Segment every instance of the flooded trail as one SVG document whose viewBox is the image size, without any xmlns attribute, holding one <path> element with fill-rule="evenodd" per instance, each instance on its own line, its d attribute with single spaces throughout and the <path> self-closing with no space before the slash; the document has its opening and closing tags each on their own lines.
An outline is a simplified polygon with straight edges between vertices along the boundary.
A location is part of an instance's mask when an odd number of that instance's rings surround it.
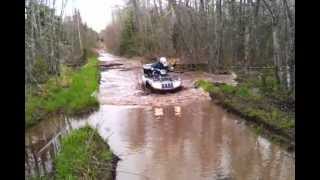
<svg viewBox="0 0 320 180">
<path fill-rule="evenodd" d="M 141 62 L 117 57 L 107 54 L 102 54 L 101 60 L 103 64 L 122 64 L 124 65 L 119 65 L 101 73 L 101 83 L 99 97 L 100 104 L 125 105 L 155 106 L 164 106 L 192 102 L 196 100 L 210 100 L 208 94 L 200 90 L 194 88 L 194 82 L 199 79 L 206 79 L 217 82 L 224 82 L 230 84 L 235 84 L 234 77 L 231 75 L 212 75 L 202 72 L 195 72 L 175 73 L 181 77 L 183 84 L 183 89 L 177 93 L 155 94 L 149 94 L 144 91 L 141 86 L 142 66 Z"/>
<path fill-rule="evenodd" d="M 185 88 L 181 92 L 164 94 L 149 94 L 143 91 L 139 85 L 141 69 L 141 62 L 116 57 L 109 54 L 102 54 L 99 60 L 109 63 L 115 63 L 124 64 L 115 66 L 102 72 L 98 97 L 101 104 L 99 110 L 85 117 L 77 118 L 58 117 L 42 121 L 36 126 L 26 132 L 27 156 L 26 164 L 40 172 L 50 172 L 52 168 L 52 158 L 59 147 L 59 139 L 72 129 L 82 127 L 87 123 L 97 128 L 99 133 L 109 144 L 113 152 L 121 158 L 117 168 L 117 180 L 143 180 L 147 179 L 154 180 L 223 180 L 295 180 L 295 161 L 293 155 L 252 132 L 239 117 L 230 114 L 211 102 L 209 96 L 202 91 L 192 87 L 195 80 L 203 78 L 230 83 L 234 83 L 233 78 L 227 75 L 214 76 L 205 73 L 195 72 L 182 73 L 181 77 Z"/>
</svg>

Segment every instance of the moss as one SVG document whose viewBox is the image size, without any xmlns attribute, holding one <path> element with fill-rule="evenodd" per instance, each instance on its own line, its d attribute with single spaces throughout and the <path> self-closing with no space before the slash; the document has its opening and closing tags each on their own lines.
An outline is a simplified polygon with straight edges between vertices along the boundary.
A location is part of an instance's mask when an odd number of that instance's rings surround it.
<svg viewBox="0 0 320 180">
<path fill-rule="evenodd" d="M 108 146 L 99 135 L 97 131 L 93 129 L 88 126 L 85 127 L 72 132 L 67 136 L 62 139 L 61 144 L 61 150 L 57 155 L 54 160 L 55 170 L 56 168 L 55 175 L 56 179 L 82 179 L 80 178 L 88 179 L 112 179 L 112 170 L 113 172 L 112 163 L 113 155 Z"/>
</svg>

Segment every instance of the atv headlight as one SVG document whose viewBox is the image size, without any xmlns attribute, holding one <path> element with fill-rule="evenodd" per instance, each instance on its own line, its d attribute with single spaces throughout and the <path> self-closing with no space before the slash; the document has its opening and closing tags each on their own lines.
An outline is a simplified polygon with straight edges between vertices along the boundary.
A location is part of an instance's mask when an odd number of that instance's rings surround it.
<svg viewBox="0 0 320 180">
<path fill-rule="evenodd" d="M 153 88 L 157 89 L 161 89 L 162 87 L 162 86 L 161 82 L 153 82 L 152 84 Z"/>
<path fill-rule="evenodd" d="M 181 81 L 174 81 L 173 84 L 174 87 L 179 87 L 181 85 Z"/>
</svg>

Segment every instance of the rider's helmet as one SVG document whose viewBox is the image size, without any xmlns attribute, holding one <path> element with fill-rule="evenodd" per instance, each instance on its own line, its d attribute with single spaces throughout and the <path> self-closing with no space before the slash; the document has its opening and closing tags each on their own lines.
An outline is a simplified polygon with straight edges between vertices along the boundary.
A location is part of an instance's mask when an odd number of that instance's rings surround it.
<svg viewBox="0 0 320 180">
<path fill-rule="evenodd" d="M 165 57 L 161 57 L 160 59 L 160 63 L 165 67 L 169 66 L 168 65 L 168 63 Z"/>
</svg>

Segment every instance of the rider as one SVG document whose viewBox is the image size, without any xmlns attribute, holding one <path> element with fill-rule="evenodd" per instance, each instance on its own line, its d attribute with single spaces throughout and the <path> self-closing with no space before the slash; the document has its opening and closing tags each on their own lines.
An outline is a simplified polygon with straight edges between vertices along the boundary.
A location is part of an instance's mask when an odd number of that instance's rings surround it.
<svg viewBox="0 0 320 180">
<path fill-rule="evenodd" d="M 158 62 L 155 63 L 151 65 L 152 67 L 152 68 L 161 70 L 163 69 L 168 70 L 168 66 L 169 68 L 167 60 L 165 57 L 161 57 Z"/>
</svg>

